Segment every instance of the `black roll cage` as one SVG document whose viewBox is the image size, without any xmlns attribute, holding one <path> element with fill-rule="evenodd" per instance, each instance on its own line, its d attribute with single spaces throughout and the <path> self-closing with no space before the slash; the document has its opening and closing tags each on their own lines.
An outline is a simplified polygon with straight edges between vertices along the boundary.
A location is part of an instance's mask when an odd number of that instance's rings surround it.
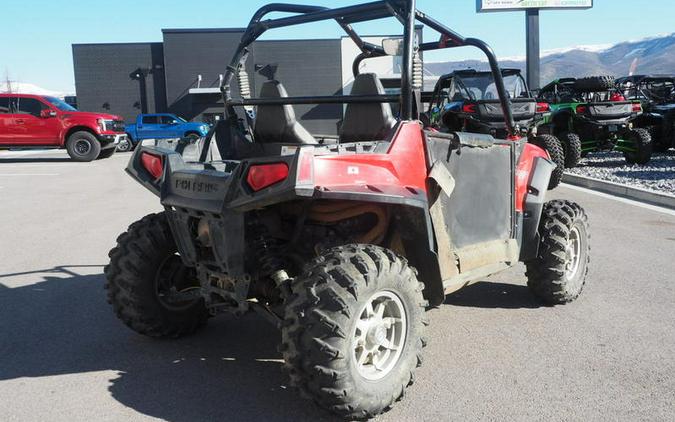
<svg viewBox="0 0 675 422">
<path fill-rule="evenodd" d="M 459 85 L 468 95 L 472 101 L 477 101 L 472 91 L 470 91 L 464 82 L 463 78 L 473 76 L 491 74 L 493 73 L 490 71 L 480 71 L 473 69 L 461 69 L 441 76 L 432 94 L 434 100 L 444 86 L 443 81 L 451 80 Z M 533 98 L 530 93 L 529 88 L 519 69 L 513 68 L 502 68 L 501 73 L 502 77 L 517 76 L 523 82 L 523 86 L 527 88 L 528 98 Z"/>
<path fill-rule="evenodd" d="M 337 104 L 373 102 L 400 102 L 400 119 L 405 120 L 419 119 L 419 107 L 415 107 L 414 102 L 422 94 L 412 86 L 413 59 L 416 51 L 426 51 L 467 46 L 473 46 L 481 50 L 486 55 L 493 75 L 509 133 L 515 136 L 516 130 L 509 99 L 506 92 L 495 54 L 487 44 L 479 39 L 463 37 L 439 22 L 416 9 L 416 0 L 384 0 L 333 9 L 317 6 L 274 3 L 262 7 L 254 14 L 245 31 L 230 63 L 227 67 L 220 87 L 225 107 L 225 119 L 237 119 L 234 106 L 301 104 Z M 231 84 L 240 67 L 244 66 L 249 52 L 249 46 L 264 33 L 271 29 L 327 20 L 335 20 L 338 24 L 362 51 L 354 61 L 353 72 L 357 76 L 359 63 L 364 59 L 387 55 L 382 47 L 365 41 L 351 28 L 353 23 L 375 20 L 394 16 L 403 26 L 403 50 L 400 95 L 372 95 L 362 96 L 346 95 L 303 97 L 265 98 L 231 98 Z M 415 22 L 422 23 L 440 34 L 438 41 L 415 45 Z M 292 16 L 262 20 L 265 16 L 273 12 L 294 13 Z"/>
</svg>

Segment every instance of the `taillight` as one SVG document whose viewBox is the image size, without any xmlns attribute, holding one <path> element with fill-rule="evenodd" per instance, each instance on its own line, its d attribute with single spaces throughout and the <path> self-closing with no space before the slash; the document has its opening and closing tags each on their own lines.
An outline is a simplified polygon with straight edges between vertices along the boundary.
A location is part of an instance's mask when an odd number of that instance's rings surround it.
<svg viewBox="0 0 675 422">
<path fill-rule="evenodd" d="M 576 113 L 581 114 L 582 114 L 586 113 L 587 109 L 588 108 L 584 105 L 578 105 L 576 108 Z"/>
<path fill-rule="evenodd" d="M 633 103 L 632 106 L 632 111 L 635 112 L 641 112 L 642 110 L 641 104 L 637 103 Z"/>
<path fill-rule="evenodd" d="M 254 165 L 249 168 L 246 180 L 248 184 L 254 191 L 258 191 L 284 180 L 288 177 L 289 170 L 286 163 L 274 163 L 270 164 L 262 164 Z"/>
<path fill-rule="evenodd" d="M 477 112 L 477 108 L 476 104 L 464 104 L 462 108 L 462 111 L 465 113 L 475 113 Z"/>
<path fill-rule="evenodd" d="M 536 105 L 536 112 L 539 113 L 544 113 L 550 111 L 550 107 L 548 103 L 544 102 L 538 102 Z"/>
<path fill-rule="evenodd" d="M 159 179 L 163 173 L 163 157 L 146 152 L 142 152 L 140 160 L 142 165 L 155 180 Z"/>
</svg>

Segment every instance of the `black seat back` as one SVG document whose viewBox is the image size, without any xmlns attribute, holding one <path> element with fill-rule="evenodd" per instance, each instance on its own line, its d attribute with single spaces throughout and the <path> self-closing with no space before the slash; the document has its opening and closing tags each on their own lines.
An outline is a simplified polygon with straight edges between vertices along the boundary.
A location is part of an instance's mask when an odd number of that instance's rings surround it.
<svg viewBox="0 0 675 422">
<path fill-rule="evenodd" d="M 316 140 L 296 119 L 292 105 L 288 104 L 281 105 L 259 105 L 257 108 L 256 117 L 254 125 L 254 135 L 257 142 L 278 143 L 317 144 Z M 275 80 L 271 80 L 263 83 L 260 94 L 260 98 L 279 98 L 288 97 L 286 90 L 281 83 Z"/>
<path fill-rule="evenodd" d="M 389 132 L 394 126 L 396 121 L 392 113 L 390 104 L 386 103 L 351 103 L 347 105 L 340 133 L 340 142 L 347 142 L 381 140 L 386 138 Z M 382 85 L 375 73 L 365 73 L 358 75 L 355 79 L 351 93 L 351 95 L 381 95 L 386 94 Z"/>
</svg>

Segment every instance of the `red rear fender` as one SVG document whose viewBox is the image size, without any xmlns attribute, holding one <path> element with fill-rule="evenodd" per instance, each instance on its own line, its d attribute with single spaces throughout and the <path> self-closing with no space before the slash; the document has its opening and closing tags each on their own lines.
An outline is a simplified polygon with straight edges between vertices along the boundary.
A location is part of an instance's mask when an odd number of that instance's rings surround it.
<svg viewBox="0 0 675 422">
<path fill-rule="evenodd" d="M 359 187 L 363 186 L 413 188 L 426 192 L 427 165 L 422 128 L 417 122 L 403 122 L 399 126 L 387 153 L 381 154 L 362 154 L 315 156 L 314 161 L 314 186 L 325 188 L 338 187 L 343 191 L 350 186 Z"/>
</svg>

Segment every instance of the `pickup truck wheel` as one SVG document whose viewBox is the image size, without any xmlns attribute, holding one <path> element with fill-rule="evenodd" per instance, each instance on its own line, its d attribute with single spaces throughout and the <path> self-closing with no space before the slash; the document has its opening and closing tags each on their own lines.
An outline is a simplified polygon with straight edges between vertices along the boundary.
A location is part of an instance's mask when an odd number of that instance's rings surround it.
<svg viewBox="0 0 675 422">
<path fill-rule="evenodd" d="M 565 156 L 561 142 L 558 138 L 552 135 L 542 134 L 534 138 L 534 143 L 543 149 L 546 150 L 556 167 L 553 171 L 550 178 L 548 189 L 553 189 L 558 186 L 562 179 L 565 166 Z"/>
<path fill-rule="evenodd" d="M 637 128 L 628 132 L 627 137 L 633 143 L 632 147 L 636 150 L 632 152 L 624 152 L 623 154 L 627 163 L 632 164 L 645 164 L 650 161 L 652 153 L 652 141 L 648 130 L 643 128 Z"/>
<path fill-rule="evenodd" d="M 87 162 L 95 160 L 99 155 L 101 151 L 101 145 L 97 138 L 91 133 L 84 131 L 78 131 L 69 136 L 66 142 L 66 149 L 69 155 L 74 161 Z"/>
<path fill-rule="evenodd" d="M 195 142 L 202 137 L 198 134 L 193 132 L 189 133 L 188 132 L 185 136 L 191 143 Z"/>
<path fill-rule="evenodd" d="M 426 302 L 422 296 L 423 284 L 418 281 L 415 270 L 402 258 L 388 250 L 377 246 L 353 244 L 330 249 L 307 266 L 302 274 L 291 282 L 291 294 L 287 297 L 281 347 L 292 384 L 322 407 L 351 420 L 370 418 L 386 410 L 402 397 L 407 386 L 412 384 L 414 371 L 421 363 L 421 352 L 425 344 L 424 331 L 428 322 L 425 315 Z"/>
<path fill-rule="evenodd" d="M 174 338 L 193 333 L 205 323 L 208 317 L 208 311 L 201 296 L 189 294 L 201 286 L 194 271 L 182 263 L 165 214 L 158 213 L 148 215 L 130 225 L 127 231 L 118 237 L 116 247 L 109 252 L 110 262 L 104 269 L 108 299 L 118 317 L 131 329 L 141 334 L 153 337 L 169 337 Z"/>
<path fill-rule="evenodd" d="M 116 149 L 117 148 L 113 147 L 101 151 L 97 159 L 102 159 L 109 158 L 114 155 L 115 151 L 116 153 Z"/>
<path fill-rule="evenodd" d="M 128 138 L 120 141 L 116 148 L 118 152 L 127 152 L 131 150 L 132 146 L 131 142 Z"/>
<path fill-rule="evenodd" d="M 546 303 L 551 305 L 568 303 L 576 299 L 580 294 L 585 284 L 590 258 L 590 233 L 586 215 L 583 209 L 576 203 L 564 200 L 555 200 L 545 203 L 539 227 L 540 240 L 538 257 L 526 263 L 526 274 L 528 286 L 534 295 Z"/>
</svg>

